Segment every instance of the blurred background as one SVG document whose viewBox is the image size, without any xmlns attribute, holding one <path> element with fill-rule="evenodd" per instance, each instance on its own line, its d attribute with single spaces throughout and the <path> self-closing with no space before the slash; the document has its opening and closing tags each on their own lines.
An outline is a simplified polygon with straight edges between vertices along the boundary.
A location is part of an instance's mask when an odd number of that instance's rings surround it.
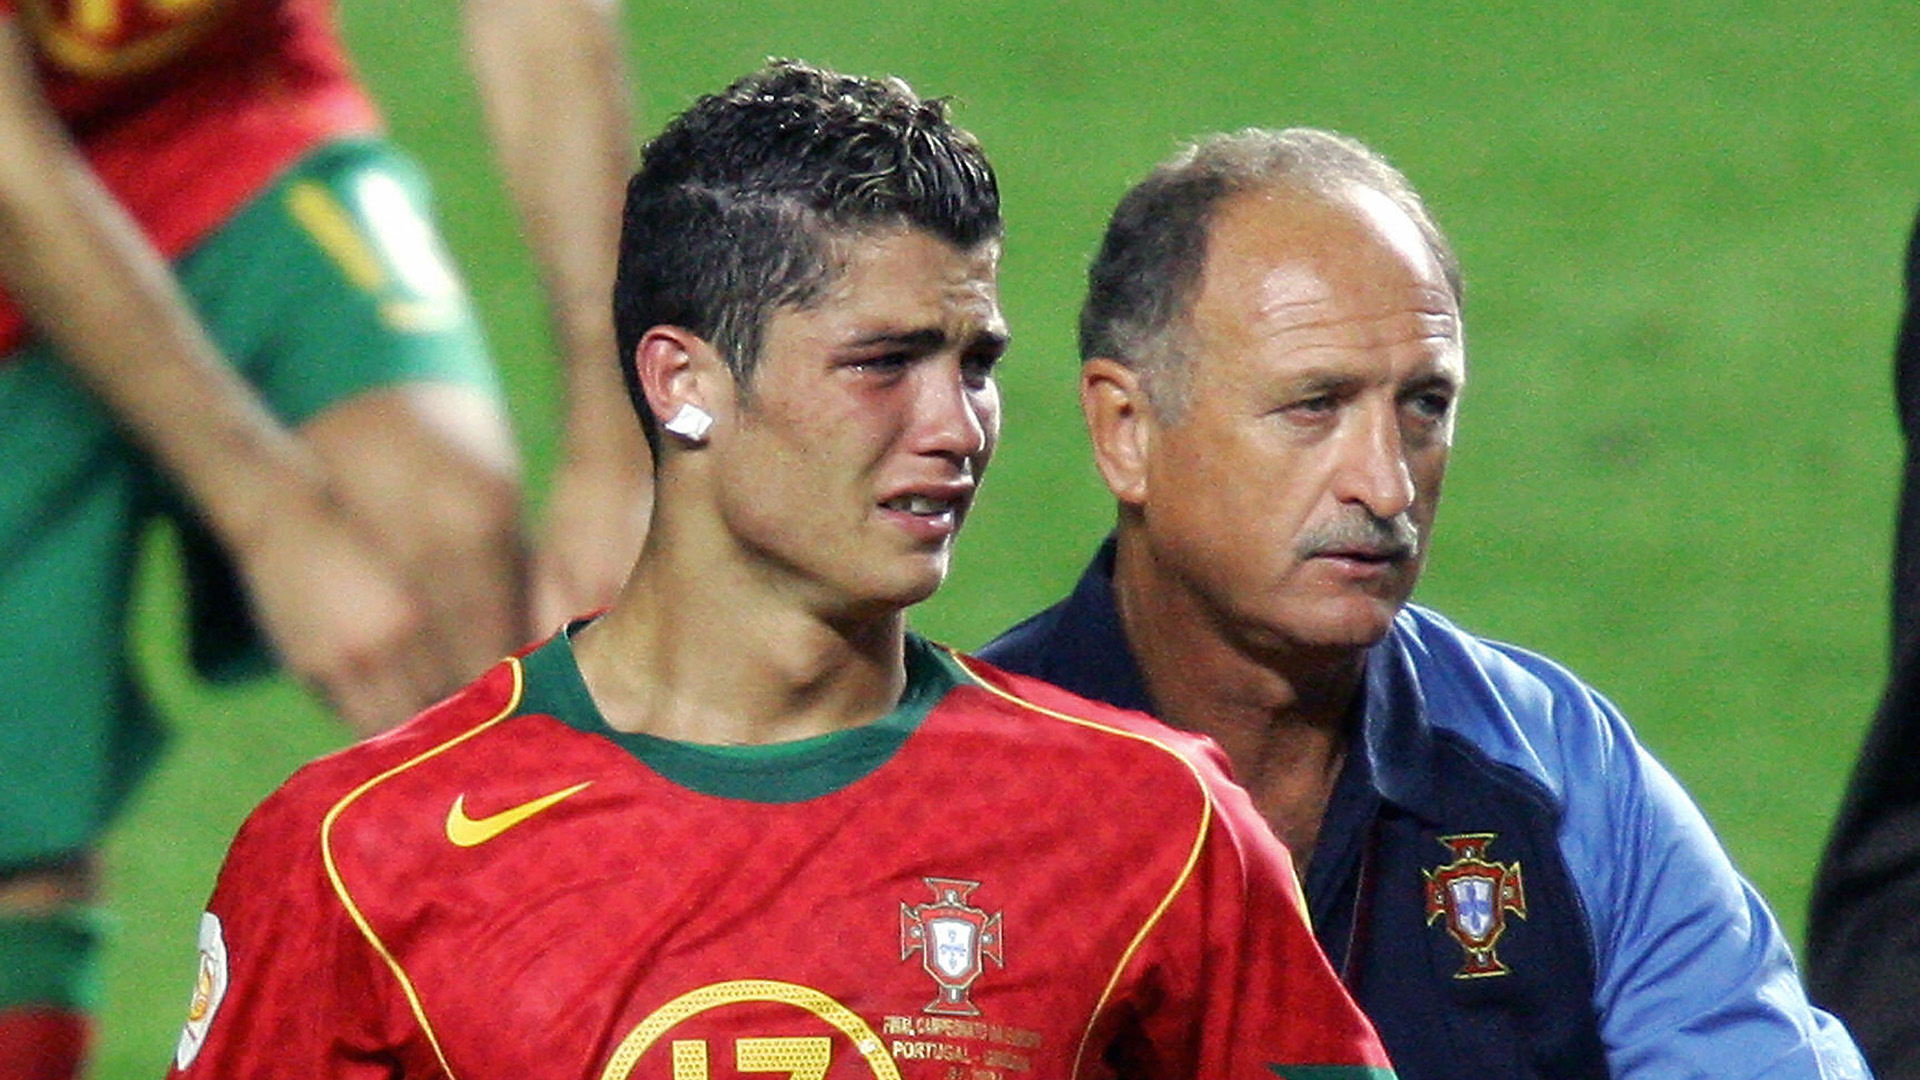
<svg viewBox="0 0 1920 1080">
<path fill-rule="evenodd" d="M 1001 289 L 1017 342 L 1003 369 L 1005 440 L 948 587 L 914 616 L 921 631 L 969 648 L 1066 590 L 1107 526 L 1112 506 L 1088 462 L 1075 400 L 1074 323 L 1086 264 L 1110 206 L 1131 181 L 1193 134 L 1250 125 L 1331 127 L 1359 137 L 1395 160 L 1425 196 L 1465 263 L 1470 380 L 1433 558 L 1417 597 L 1473 631 L 1548 653 L 1608 693 L 1691 792 L 1798 943 L 1811 870 L 1885 672 L 1888 568 L 1899 450 L 1889 374 L 1904 241 L 1920 197 L 1920 25 L 1909 2 L 1384 3 L 1305 4 L 1220 0 L 707 3 L 629 5 L 625 15 L 642 138 L 691 101 L 772 56 L 793 56 L 863 74 L 899 73 L 924 93 L 954 96 L 958 120 L 981 135 L 1000 172 L 1009 232 Z M 248 809 L 300 762 L 344 738 L 304 695 L 284 685 L 209 691 L 182 673 L 177 581 L 147 574 L 142 603 L 142 660 L 176 731 L 170 755 L 110 842 L 109 873 L 116 921 L 97 1077 L 158 1077 L 172 1049 L 190 989 L 197 918 L 228 838 Z M 504 366 L 537 493 L 551 458 L 557 392 L 534 280 L 481 133 L 451 1 L 341 0 L 348 35 L 398 137 L 432 174 L 446 230 Z"/>
</svg>

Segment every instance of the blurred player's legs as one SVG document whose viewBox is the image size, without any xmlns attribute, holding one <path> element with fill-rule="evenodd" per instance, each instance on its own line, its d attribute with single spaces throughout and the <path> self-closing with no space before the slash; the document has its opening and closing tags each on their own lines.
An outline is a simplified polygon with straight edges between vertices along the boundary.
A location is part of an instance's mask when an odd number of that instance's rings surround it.
<svg viewBox="0 0 1920 1080">
<path fill-rule="evenodd" d="M 75 859 L 0 875 L 0 1076 L 15 1080 L 67 1080 L 81 1072 L 90 1035 L 87 1017 L 94 994 L 94 929 L 85 907 L 95 885 L 90 860 Z"/>
<path fill-rule="evenodd" d="M 316 153 L 185 262 L 180 272 L 227 355 L 234 356 L 277 414 L 295 425 L 322 459 L 340 497 L 414 577 L 445 579 L 453 566 L 471 587 L 457 594 L 428 588 L 430 627 L 461 627 L 464 637 L 450 644 L 449 691 L 522 642 L 518 461 L 497 380 L 468 299 L 430 222 L 426 185 L 411 162 L 385 144 L 349 141 Z M 195 621 L 203 631 L 220 625 L 203 613 Z M 222 639 L 242 644 L 244 636 L 224 632 Z"/>
<path fill-rule="evenodd" d="M 500 394 L 473 315 L 427 221 L 425 188 L 410 164 L 380 143 L 352 142 L 314 152 L 177 266 L 182 283 L 221 347 L 282 417 L 299 427 L 337 477 L 340 495 L 413 572 L 453 569 L 473 584 L 449 618 L 474 631 L 444 677 L 451 688 L 519 641 L 521 588 L 516 464 Z M 125 796 L 157 756 L 161 732 L 134 680 L 127 648 L 128 609 L 140 531 L 158 511 L 192 521 L 93 401 L 39 344 L 0 361 L 0 448 L 0 640 L 0 866 L 0 1078 L 76 1075 L 95 978 L 98 937 L 92 913 L 91 852 Z M 264 651 L 250 631 L 243 596 L 231 590 L 195 588 L 194 626 L 219 646 L 192 650 L 202 670 L 232 673 L 263 668 Z M 217 550 L 188 542 L 191 582 L 221 581 Z"/>
<path fill-rule="evenodd" d="M 29 1010 L 0 1011 L 0 1074 L 15 1080 L 64 1080 L 79 1074 L 89 1035 L 88 1023 L 83 1013 L 42 1007 Z"/>
<path fill-rule="evenodd" d="M 84 1017 L 94 998 L 97 935 L 89 907 L 93 885 L 87 852 L 157 747 L 158 731 L 134 687 L 123 645 L 128 587 L 136 548 L 138 471 L 112 427 L 46 351 L 29 346 L 0 365 L 0 414 L 14 419 L 0 428 L 0 458 L 10 465 L 0 476 L 0 639 L 8 643 L 0 652 L 0 756 L 0 1076 L 62 1077 L 77 1074 L 84 1043 Z"/>
</svg>

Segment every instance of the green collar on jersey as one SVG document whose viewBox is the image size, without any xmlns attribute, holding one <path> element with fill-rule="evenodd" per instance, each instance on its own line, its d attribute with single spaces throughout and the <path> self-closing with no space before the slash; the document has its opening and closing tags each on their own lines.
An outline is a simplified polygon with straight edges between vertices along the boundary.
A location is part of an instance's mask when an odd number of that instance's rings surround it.
<svg viewBox="0 0 1920 1080">
<path fill-rule="evenodd" d="M 708 795 L 766 803 L 793 803 L 830 794 L 864 777 L 887 762 L 951 688 L 971 680 L 949 654 L 910 632 L 905 641 L 907 683 L 899 703 L 888 713 L 870 724 L 790 742 L 749 746 L 695 744 L 612 729 L 594 704 L 577 666 L 567 632 L 561 632 L 522 659 L 525 687 L 518 714 L 549 714 L 577 730 L 612 740 L 669 781 Z"/>
</svg>

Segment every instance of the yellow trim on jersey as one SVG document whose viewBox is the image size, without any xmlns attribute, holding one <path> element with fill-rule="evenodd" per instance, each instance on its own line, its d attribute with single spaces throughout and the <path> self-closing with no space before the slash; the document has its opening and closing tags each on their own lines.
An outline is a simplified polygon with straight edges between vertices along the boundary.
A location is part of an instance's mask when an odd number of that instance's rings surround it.
<svg viewBox="0 0 1920 1080">
<path fill-rule="evenodd" d="M 601 1073 L 601 1080 L 629 1080 L 632 1069 L 659 1038 L 684 1020 L 715 1007 L 746 1002 L 768 1002 L 796 1007 L 835 1027 L 855 1044 L 876 1080 L 901 1080 L 900 1074 L 882 1041 L 860 1016 L 825 993 L 805 986 L 774 980 L 750 979 L 711 984 L 678 996 L 650 1014 L 623 1039 Z"/>
<path fill-rule="evenodd" d="M 514 685 L 507 701 L 499 713 L 490 719 L 367 780 L 336 803 L 324 817 L 321 827 L 321 849 L 326 870 L 335 892 L 351 919 L 374 950 L 394 974 L 442 1069 L 450 1080 L 458 1080 L 448 1062 L 412 981 L 354 903 L 336 865 L 331 847 L 331 831 L 340 814 L 361 796 L 383 782 L 482 733 L 514 713 L 524 693 L 524 675 L 518 657 L 508 657 Z"/>
<path fill-rule="evenodd" d="M 1213 796 L 1195 763 L 1174 749 L 1145 735 L 1058 711 L 1017 696 L 988 682 L 971 668 L 969 658 L 948 649 L 956 665 L 980 688 L 1008 702 L 1052 718 L 1140 742 L 1160 750 L 1181 763 L 1193 776 L 1202 795 L 1202 813 L 1196 835 L 1185 864 L 1165 895 L 1131 940 L 1102 991 L 1077 1048 L 1070 1077 L 1078 1077 L 1096 1021 L 1105 1009 L 1125 970 L 1179 893 L 1184 890 L 1202 855 L 1213 816 Z"/>
<path fill-rule="evenodd" d="M 384 265 L 355 225 L 353 218 L 323 185 L 313 180 L 301 180 L 290 186 L 286 198 L 289 211 L 332 259 L 355 286 L 368 293 L 375 293 L 386 284 L 387 275 Z"/>
</svg>

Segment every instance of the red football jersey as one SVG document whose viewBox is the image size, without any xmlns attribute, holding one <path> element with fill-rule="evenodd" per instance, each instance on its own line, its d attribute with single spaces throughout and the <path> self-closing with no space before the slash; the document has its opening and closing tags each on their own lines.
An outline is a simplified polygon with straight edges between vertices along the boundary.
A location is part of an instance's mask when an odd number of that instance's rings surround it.
<svg viewBox="0 0 1920 1080">
<path fill-rule="evenodd" d="M 377 130 L 375 110 L 353 77 L 334 26 L 332 0 L 0 0 L 0 18 L 13 18 L 32 41 L 41 82 L 48 99 L 106 187 L 123 204 L 163 254 L 176 257 L 226 219 L 290 163 L 322 140 Z M 18 310 L 0 293 L 0 356 L 16 348 L 26 334 Z"/>
<path fill-rule="evenodd" d="M 258 809 L 236 837 L 202 925 L 200 978 L 174 1074 L 185 1078 L 450 1077 L 466 1080 L 699 1080 L 753 1076 L 936 1080 L 1059 1080 L 1105 1076 L 1271 1080 L 1291 1066 L 1314 1066 L 1318 1076 L 1391 1076 L 1371 1028 L 1341 988 L 1308 931 L 1285 853 L 1224 773 L 1211 744 L 909 639 L 909 691 L 898 710 L 868 727 L 769 748 L 702 747 L 612 731 L 595 711 L 562 636 L 391 733 L 307 766 Z"/>
</svg>

